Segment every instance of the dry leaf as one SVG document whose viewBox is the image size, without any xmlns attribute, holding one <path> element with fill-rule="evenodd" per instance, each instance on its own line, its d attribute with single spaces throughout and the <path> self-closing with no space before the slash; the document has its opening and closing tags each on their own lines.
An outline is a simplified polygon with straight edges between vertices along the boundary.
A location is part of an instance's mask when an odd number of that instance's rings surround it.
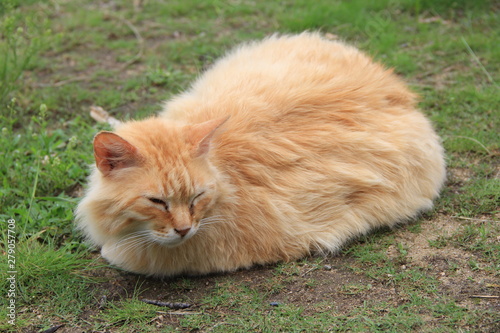
<svg viewBox="0 0 500 333">
<path fill-rule="evenodd" d="M 108 112 L 103 109 L 102 107 L 96 106 L 91 106 L 90 109 L 90 116 L 95 120 L 98 122 L 103 123 L 107 123 L 114 127 L 121 124 L 121 122 L 115 118 L 110 116 Z"/>
</svg>

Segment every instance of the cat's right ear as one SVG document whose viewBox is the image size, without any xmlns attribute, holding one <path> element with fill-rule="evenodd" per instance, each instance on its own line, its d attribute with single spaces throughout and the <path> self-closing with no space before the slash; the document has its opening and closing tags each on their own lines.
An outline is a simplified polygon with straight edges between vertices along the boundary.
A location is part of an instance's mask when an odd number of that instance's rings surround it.
<svg viewBox="0 0 500 333">
<path fill-rule="evenodd" d="M 199 157 L 205 155 L 209 151 L 210 145 L 211 140 L 218 128 L 222 126 L 230 117 L 223 117 L 214 119 L 198 124 L 194 125 L 190 127 L 189 140 L 194 145 L 193 154 L 194 157 Z"/>
<path fill-rule="evenodd" d="M 135 147 L 117 134 L 110 132 L 104 131 L 97 134 L 94 139 L 94 154 L 97 168 L 100 170 L 103 175 L 107 175 L 114 171 L 129 167 L 135 165 L 138 159 L 138 153 Z"/>
</svg>

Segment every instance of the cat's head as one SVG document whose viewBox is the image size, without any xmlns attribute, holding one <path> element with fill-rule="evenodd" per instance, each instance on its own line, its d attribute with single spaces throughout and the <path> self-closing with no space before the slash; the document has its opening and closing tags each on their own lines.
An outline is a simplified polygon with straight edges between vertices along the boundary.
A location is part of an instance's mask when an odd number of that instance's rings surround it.
<svg viewBox="0 0 500 333">
<path fill-rule="evenodd" d="M 203 218 L 217 200 L 217 172 L 209 161 L 211 150 L 211 142 L 218 129 L 227 119 L 217 119 L 194 125 L 179 125 L 160 118 L 152 118 L 142 121 L 125 123 L 114 132 L 101 132 L 94 138 L 94 151 L 96 166 L 91 176 L 88 191 L 77 209 L 77 220 L 80 228 L 96 245 L 101 246 L 111 239 L 129 238 L 130 243 L 134 241 L 131 237 L 142 239 L 169 247 L 178 246 L 196 234 Z"/>
</svg>

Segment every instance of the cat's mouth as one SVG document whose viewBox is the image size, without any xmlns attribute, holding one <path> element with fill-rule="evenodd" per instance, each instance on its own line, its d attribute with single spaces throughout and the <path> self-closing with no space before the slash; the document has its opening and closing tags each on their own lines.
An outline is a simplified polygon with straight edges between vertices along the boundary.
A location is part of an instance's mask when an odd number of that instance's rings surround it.
<svg viewBox="0 0 500 333">
<path fill-rule="evenodd" d="M 192 237 L 197 232 L 196 228 L 191 228 L 188 230 L 184 230 L 180 233 L 178 230 L 172 229 L 167 232 L 163 232 L 154 230 L 151 231 L 149 235 L 149 239 L 155 243 L 163 246 L 173 248 L 171 247 L 176 247 L 182 244 Z"/>
</svg>

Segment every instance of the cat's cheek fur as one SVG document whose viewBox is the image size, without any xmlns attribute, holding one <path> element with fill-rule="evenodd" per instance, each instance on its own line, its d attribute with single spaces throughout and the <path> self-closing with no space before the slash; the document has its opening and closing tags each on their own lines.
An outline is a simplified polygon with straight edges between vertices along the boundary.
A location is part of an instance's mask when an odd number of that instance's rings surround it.
<svg viewBox="0 0 500 333">
<path fill-rule="evenodd" d="M 101 256 L 112 265 L 125 269 L 133 271 L 137 270 L 130 266 L 130 261 L 131 255 L 126 255 L 121 251 L 119 246 L 117 246 L 117 242 L 109 241 L 101 247 Z"/>
</svg>

